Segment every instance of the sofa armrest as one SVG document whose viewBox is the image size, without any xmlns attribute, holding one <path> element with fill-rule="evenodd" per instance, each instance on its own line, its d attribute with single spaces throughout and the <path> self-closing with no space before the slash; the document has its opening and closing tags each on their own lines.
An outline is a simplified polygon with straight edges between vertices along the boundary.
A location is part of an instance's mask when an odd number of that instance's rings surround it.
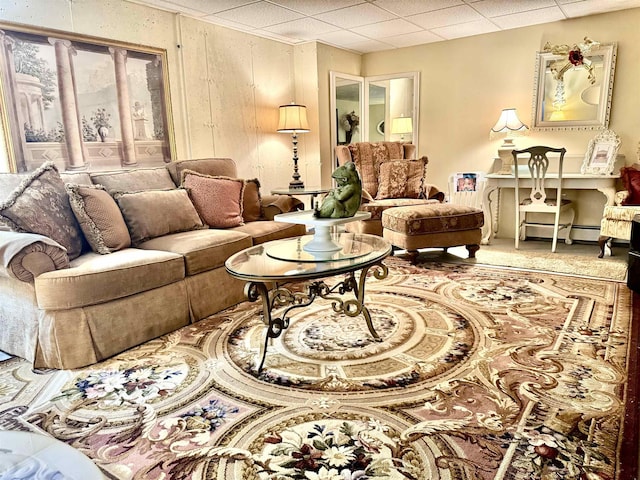
<svg viewBox="0 0 640 480">
<path fill-rule="evenodd" d="M 435 185 L 429 184 L 424 184 L 423 189 L 425 194 L 425 198 L 438 200 L 440 203 L 444 202 L 446 196 L 444 192 L 439 190 Z"/>
<path fill-rule="evenodd" d="M 266 195 L 261 198 L 261 202 L 263 210 L 263 218 L 266 220 L 273 220 L 275 215 L 304 209 L 304 203 L 297 198 L 286 195 Z"/>
<path fill-rule="evenodd" d="M 5 231 L 0 231 L 0 275 L 17 279 L 24 282 L 32 283 L 36 277 L 42 273 L 69 267 L 69 260 L 65 248 L 48 237 L 36 234 Z"/>
</svg>

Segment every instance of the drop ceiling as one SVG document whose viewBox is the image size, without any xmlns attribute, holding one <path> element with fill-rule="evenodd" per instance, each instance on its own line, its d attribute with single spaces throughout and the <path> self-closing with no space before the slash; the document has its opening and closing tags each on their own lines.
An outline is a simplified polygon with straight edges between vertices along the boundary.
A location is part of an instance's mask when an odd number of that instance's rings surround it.
<svg viewBox="0 0 640 480">
<path fill-rule="evenodd" d="M 294 45 L 310 41 L 318 41 L 337 47 L 360 53 L 379 51 L 441 41 L 619 10 L 640 7 L 640 0 L 257 0 L 127 0 L 133 3 L 142 4 L 185 15 L 204 21 Z"/>
</svg>

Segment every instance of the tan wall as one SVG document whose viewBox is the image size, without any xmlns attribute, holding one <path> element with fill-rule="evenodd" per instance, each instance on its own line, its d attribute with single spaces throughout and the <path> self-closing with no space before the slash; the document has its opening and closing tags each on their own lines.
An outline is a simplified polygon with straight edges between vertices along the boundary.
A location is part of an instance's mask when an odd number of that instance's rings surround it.
<svg viewBox="0 0 640 480">
<path fill-rule="evenodd" d="M 640 44 L 637 39 L 640 22 L 640 8 L 559 22 L 389 51 L 366 54 L 363 58 L 363 75 L 367 76 L 416 70 L 421 71 L 420 102 L 419 154 L 429 156 L 429 170 L 435 184 L 445 186 L 449 174 L 455 171 L 489 171 L 502 139 L 489 140 L 489 132 L 503 108 L 515 107 L 521 120 L 530 126 L 532 117 L 535 56 L 548 40 L 553 44 L 571 44 L 579 42 L 586 36 L 603 43 L 618 42 L 618 54 L 614 84 L 610 126 L 622 139 L 620 153 L 625 155 L 627 164 L 635 162 L 640 134 L 640 96 L 638 90 L 640 75 Z M 598 131 L 532 131 L 529 136 L 516 138 L 518 148 L 541 144 L 566 147 L 569 155 L 583 155 L 591 138 L 596 135 Z M 571 192 L 570 196 L 578 201 L 578 224 L 599 225 L 604 197 L 596 192 Z M 503 199 L 505 212 L 512 211 L 513 196 L 505 195 Z M 510 225 L 504 234 L 513 236 Z"/>
</svg>

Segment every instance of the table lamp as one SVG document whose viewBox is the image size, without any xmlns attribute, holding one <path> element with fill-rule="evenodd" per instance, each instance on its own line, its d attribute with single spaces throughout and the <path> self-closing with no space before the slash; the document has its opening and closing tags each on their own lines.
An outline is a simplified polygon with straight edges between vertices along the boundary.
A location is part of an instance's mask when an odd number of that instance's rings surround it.
<svg viewBox="0 0 640 480">
<path fill-rule="evenodd" d="M 304 184 L 300 177 L 298 170 L 297 139 L 297 134 L 309 132 L 309 128 L 306 111 L 306 106 L 293 103 L 279 106 L 279 122 L 277 131 L 281 133 L 292 133 L 294 170 L 292 175 L 293 179 L 289 184 L 289 189 L 304 189 Z"/>
<path fill-rule="evenodd" d="M 528 127 L 519 120 L 515 108 L 509 108 L 502 111 L 499 119 L 490 131 L 490 138 L 504 136 L 504 142 L 497 151 L 502 163 L 501 168 L 497 173 L 502 174 L 512 174 L 511 167 L 513 163 L 513 158 L 511 152 L 516 148 L 512 137 L 524 135 L 528 133 Z"/>
<path fill-rule="evenodd" d="M 412 133 L 412 117 L 406 117 L 400 116 L 402 117 L 392 118 L 391 134 L 401 134 L 401 141 L 404 141 L 404 135 Z"/>
</svg>

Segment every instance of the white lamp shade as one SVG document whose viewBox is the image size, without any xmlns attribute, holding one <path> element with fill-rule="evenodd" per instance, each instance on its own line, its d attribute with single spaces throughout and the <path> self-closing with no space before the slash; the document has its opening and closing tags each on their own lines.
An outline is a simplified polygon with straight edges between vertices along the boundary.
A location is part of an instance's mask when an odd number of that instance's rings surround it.
<svg viewBox="0 0 640 480">
<path fill-rule="evenodd" d="M 412 117 L 398 117 L 392 119 L 391 134 L 401 134 L 412 133 Z"/>
<path fill-rule="evenodd" d="M 279 122 L 277 131 L 283 133 L 290 132 L 310 132 L 307 118 L 306 105 L 290 104 L 288 105 L 283 105 L 279 107 Z"/>
<path fill-rule="evenodd" d="M 523 135 L 528 131 L 528 127 L 520 121 L 514 108 L 502 110 L 500 117 L 496 124 L 491 128 L 490 136 L 502 134 L 508 137 L 512 137 L 518 135 Z"/>
</svg>

